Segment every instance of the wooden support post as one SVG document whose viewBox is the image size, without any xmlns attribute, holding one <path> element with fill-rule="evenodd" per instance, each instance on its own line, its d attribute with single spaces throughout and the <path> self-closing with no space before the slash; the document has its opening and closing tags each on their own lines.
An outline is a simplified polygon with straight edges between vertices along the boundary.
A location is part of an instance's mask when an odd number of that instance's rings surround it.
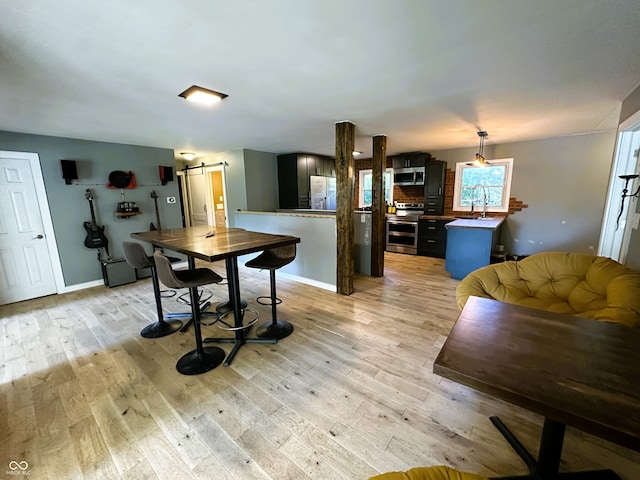
<svg viewBox="0 0 640 480">
<path fill-rule="evenodd" d="M 384 190 L 385 187 L 384 183 L 386 167 L 386 136 L 382 135 L 373 137 L 372 181 L 372 208 L 371 275 L 375 277 L 381 277 L 384 273 L 385 227 L 386 229 L 386 209 Z"/>
<path fill-rule="evenodd" d="M 353 152 L 355 144 L 355 125 L 349 122 L 336 123 L 336 142 L 335 146 L 336 152 L 336 218 L 337 240 L 337 269 L 336 276 L 337 292 L 349 296 L 354 290 L 353 282 L 354 276 L 354 192 L 355 185 Z"/>
</svg>

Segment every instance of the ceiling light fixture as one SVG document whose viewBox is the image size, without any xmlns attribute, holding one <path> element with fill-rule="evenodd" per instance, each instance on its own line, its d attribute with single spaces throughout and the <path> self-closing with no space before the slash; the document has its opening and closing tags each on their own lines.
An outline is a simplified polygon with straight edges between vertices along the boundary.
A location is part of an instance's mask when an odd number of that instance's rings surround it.
<svg viewBox="0 0 640 480">
<path fill-rule="evenodd" d="M 183 158 L 184 159 L 188 161 L 194 160 L 196 158 L 196 154 L 192 152 L 181 152 L 180 154 Z"/>
<path fill-rule="evenodd" d="M 353 151 L 353 156 L 358 156 L 362 154 L 362 152 L 360 151 Z"/>
<path fill-rule="evenodd" d="M 475 154 L 475 159 L 473 162 L 474 166 L 483 168 L 491 165 L 487 162 L 483 154 L 484 139 L 489 135 L 486 131 L 478 131 L 477 134 L 480 138 L 479 152 Z"/>
<path fill-rule="evenodd" d="M 207 105 L 211 105 L 215 103 L 220 101 L 229 95 L 222 93 L 194 85 L 193 85 L 187 89 L 183 92 L 178 95 L 186 99 L 186 100 Z"/>
</svg>

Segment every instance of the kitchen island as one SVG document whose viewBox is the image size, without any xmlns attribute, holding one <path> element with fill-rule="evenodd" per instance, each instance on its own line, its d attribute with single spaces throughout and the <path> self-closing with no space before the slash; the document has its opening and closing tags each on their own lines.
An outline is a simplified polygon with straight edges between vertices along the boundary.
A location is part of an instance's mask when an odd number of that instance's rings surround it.
<svg viewBox="0 0 640 480">
<path fill-rule="evenodd" d="M 487 218 L 458 219 L 446 224 L 447 236 L 445 267 L 453 279 L 461 279 L 474 270 L 490 264 L 491 254 L 498 241 L 501 226 L 507 217 L 485 217 Z"/>
</svg>

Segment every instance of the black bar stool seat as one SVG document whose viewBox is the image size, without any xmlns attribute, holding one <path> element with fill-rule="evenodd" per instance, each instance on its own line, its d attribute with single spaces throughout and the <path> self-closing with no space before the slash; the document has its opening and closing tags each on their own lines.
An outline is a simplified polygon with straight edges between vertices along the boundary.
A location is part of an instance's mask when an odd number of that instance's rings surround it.
<svg viewBox="0 0 640 480">
<path fill-rule="evenodd" d="M 186 375 L 194 375 L 204 373 L 213 369 L 222 363 L 225 357 L 225 351 L 218 347 L 204 347 L 202 342 L 201 325 L 201 314 L 198 297 L 198 287 L 204 285 L 218 283 L 224 279 L 208 268 L 194 268 L 187 270 L 177 271 L 173 269 L 169 260 L 162 252 L 156 250 L 154 257 L 159 279 L 167 287 L 176 289 L 183 288 L 189 289 L 190 294 L 192 314 L 196 344 L 196 349 L 182 356 L 176 364 L 176 368 L 179 373 Z"/>
<path fill-rule="evenodd" d="M 140 335 L 145 338 L 157 338 L 167 336 L 179 330 L 182 326 L 182 322 L 175 320 L 165 321 L 161 303 L 161 292 L 156 269 L 153 257 L 147 255 L 142 245 L 134 242 L 122 242 L 125 260 L 132 268 L 139 269 L 150 268 L 154 292 L 158 321 L 147 326 L 141 330 Z M 172 257 L 175 261 L 179 261 L 179 258 Z"/>
<path fill-rule="evenodd" d="M 272 321 L 264 324 L 257 328 L 256 335 L 260 338 L 272 338 L 281 339 L 286 337 L 293 332 L 293 325 L 287 321 L 279 320 L 277 317 L 276 305 L 282 302 L 276 295 L 276 279 L 275 274 L 276 270 L 290 263 L 295 259 L 296 253 L 296 245 L 293 244 L 264 251 L 256 257 L 246 262 L 245 266 L 250 268 L 267 269 L 270 271 L 270 296 L 261 296 L 257 297 L 258 304 L 267 305 L 271 305 L 272 313 Z"/>
</svg>

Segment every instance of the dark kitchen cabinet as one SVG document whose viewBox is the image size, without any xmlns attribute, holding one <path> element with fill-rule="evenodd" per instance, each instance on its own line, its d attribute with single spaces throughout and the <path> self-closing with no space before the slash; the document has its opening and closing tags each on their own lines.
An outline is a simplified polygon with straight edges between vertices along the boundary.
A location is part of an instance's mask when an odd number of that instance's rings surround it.
<svg viewBox="0 0 640 480">
<path fill-rule="evenodd" d="M 310 176 L 320 175 L 323 176 L 331 176 L 335 169 L 335 160 L 329 157 L 299 153 L 293 153 L 278 156 L 278 174 L 279 206 L 283 209 L 310 208 Z"/>
<path fill-rule="evenodd" d="M 425 184 L 424 195 L 425 215 L 444 215 L 444 190 L 445 184 L 446 162 L 442 161 L 430 161 L 426 163 L 425 174 Z"/>
<path fill-rule="evenodd" d="M 427 256 L 439 258 L 445 258 L 446 253 L 447 233 L 445 226 L 451 219 L 444 220 L 429 218 L 419 218 L 418 231 L 417 254 L 423 256 Z"/>
<path fill-rule="evenodd" d="M 316 156 L 316 175 L 328 177 L 335 177 L 335 173 L 336 169 L 335 159 L 330 157 L 320 156 Z"/>
<path fill-rule="evenodd" d="M 392 167 L 396 169 L 414 167 L 421 167 L 425 166 L 428 162 L 430 158 L 430 154 L 426 153 L 419 152 L 417 153 L 401 154 L 392 158 Z"/>
</svg>

